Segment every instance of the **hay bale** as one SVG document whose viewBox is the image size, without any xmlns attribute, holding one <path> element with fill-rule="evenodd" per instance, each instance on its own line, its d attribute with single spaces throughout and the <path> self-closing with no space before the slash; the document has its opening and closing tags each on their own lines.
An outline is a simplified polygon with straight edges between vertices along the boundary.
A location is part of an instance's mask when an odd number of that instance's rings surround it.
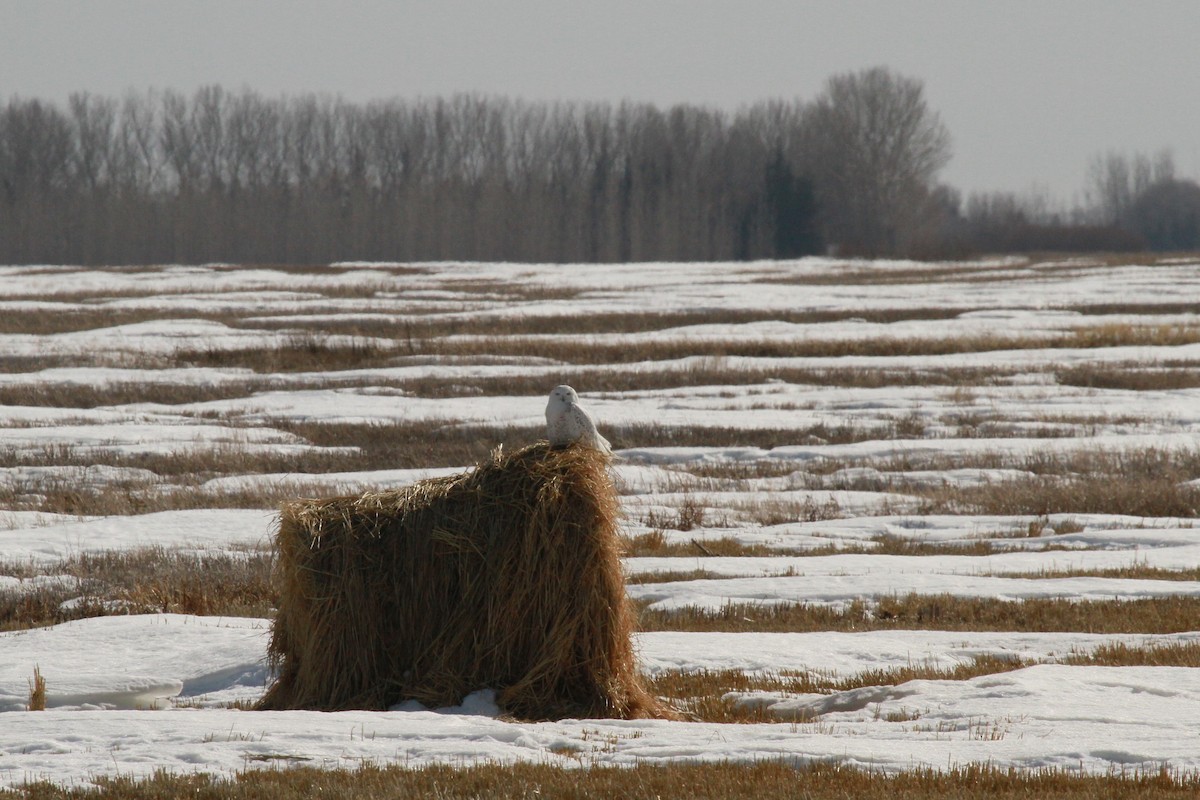
<svg viewBox="0 0 1200 800">
<path fill-rule="evenodd" d="M 618 502 L 603 453 L 577 446 L 554 450 L 542 441 L 510 455 L 494 452 L 491 460 L 461 475 L 423 481 L 399 490 L 289 503 L 282 510 L 277 540 L 280 601 L 269 650 L 278 677 L 258 705 L 263 709 L 384 709 L 411 698 L 433 708 L 459 704 L 467 694 L 485 687 L 495 689 L 500 707 L 517 718 L 609 717 L 624 718 L 674 716 L 672 711 L 647 692 L 637 671 L 630 637 L 636 620 L 625 595 L 617 532 Z"/>
</svg>

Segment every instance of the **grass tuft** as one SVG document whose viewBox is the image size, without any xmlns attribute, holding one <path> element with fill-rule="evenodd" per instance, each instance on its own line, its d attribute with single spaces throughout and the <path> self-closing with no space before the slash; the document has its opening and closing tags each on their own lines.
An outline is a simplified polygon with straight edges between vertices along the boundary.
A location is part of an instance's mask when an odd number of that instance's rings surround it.
<svg viewBox="0 0 1200 800">
<path fill-rule="evenodd" d="M 39 666 L 35 665 L 34 669 L 33 678 L 29 682 L 29 692 L 28 711 L 44 711 L 46 708 L 46 683 Z"/>
</svg>

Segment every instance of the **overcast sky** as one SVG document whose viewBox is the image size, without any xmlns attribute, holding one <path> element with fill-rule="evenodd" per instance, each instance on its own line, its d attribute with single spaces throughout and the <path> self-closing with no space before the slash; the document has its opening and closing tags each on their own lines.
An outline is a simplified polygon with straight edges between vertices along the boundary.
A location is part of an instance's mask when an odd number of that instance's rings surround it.
<svg viewBox="0 0 1200 800">
<path fill-rule="evenodd" d="M 473 91 L 535 99 L 642 100 L 664 105 L 686 102 L 730 109 L 765 98 L 814 97 L 830 74 L 883 65 L 924 81 L 929 104 L 942 116 L 954 139 L 954 157 L 941 178 L 965 191 L 1043 189 L 1067 204 L 1083 189 L 1088 158 L 1109 150 L 1131 153 L 1172 149 L 1181 174 L 1200 175 L 1200 0 L 755 0 L 668 2 L 649 0 L 430 0 L 426 2 L 366 0 L 0 0 L 0 99 L 16 95 L 63 101 L 74 90 L 118 96 L 129 88 L 172 88 L 188 91 L 206 84 L 253 88 L 265 94 L 330 92 L 356 101 Z"/>
</svg>

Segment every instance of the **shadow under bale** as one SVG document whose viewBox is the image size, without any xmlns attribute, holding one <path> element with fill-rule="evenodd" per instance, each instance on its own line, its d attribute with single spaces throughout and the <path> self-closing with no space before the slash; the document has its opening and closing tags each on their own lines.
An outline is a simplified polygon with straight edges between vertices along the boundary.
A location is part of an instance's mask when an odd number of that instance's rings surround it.
<svg viewBox="0 0 1200 800">
<path fill-rule="evenodd" d="M 282 510 L 278 535 L 280 599 L 268 653 L 278 676 L 257 707 L 261 709 L 385 709 L 410 698 L 430 707 L 456 705 L 477 689 L 492 688 L 503 711 L 521 719 L 675 717 L 674 713 L 646 690 L 637 671 L 631 636 L 636 621 L 625 594 L 617 532 L 618 503 L 605 455 L 584 447 L 552 449 L 544 441 L 506 456 L 497 451 L 489 461 L 464 474 L 423 481 L 399 490 L 289 503 Z"/>
</svg>

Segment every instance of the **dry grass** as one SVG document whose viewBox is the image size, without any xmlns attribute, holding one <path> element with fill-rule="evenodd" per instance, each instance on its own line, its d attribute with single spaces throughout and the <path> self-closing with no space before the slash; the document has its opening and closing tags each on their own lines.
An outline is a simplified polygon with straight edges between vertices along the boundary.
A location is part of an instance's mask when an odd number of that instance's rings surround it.
<svg viewBox="0 0 1200 800">
<path fill-rule="evenodd" d="M 1015 261 L 997 264 L 961 262 L 928 263 L 905 268 L 877 269 L 868 261 L 847 264 L 841 269 L 816 272 L 763 276 L 754 280 L 759 283 L 794 285 L 869 285 L 924 284 L 932 282 L 957 282 L 968 283 L 1011 280 L 1014 274 L 1033 267 L 1029 264 Z"/>
<path fill-rule="evenodd" d="M 980 450 L 963 453 L 935 453 L 931 455 L 909 452 L 903 452 L 884 458 L 871 458 L 860 461 L 836 459 L 824 459 L 802 465 L 809 474 L 828 474 L 856 466 L 869 466 L 884 474 L 918 470 L 929 471 L 947 471 L 968 468 L 991 469 L 1011 468 L 1031 473 L 1036 477 L 1165 479 L 1183 481 L 1200 476 L 1200 450 L 1149 447 L 1140 449 L 1092 450 L 1081 448 L 1058 453 L 1044 451 L 1016 456 L 997 451 Z M 720 475 L 724 465 L 713 465 L 709 474 Z M 793 462 L 785 462 L 781 467 L 798 468 Z M 847 482 L 846 487 L 858 485 Z"/>
<path fill-rule="evenodd" d="M 72 359 L 58 354 L 41 354 L 32 356 L 0 354 L 0 373 L 11 374 L 21 374 L 35 372 L 46 369 L 77 365 Z"/>
<path fill-rule="evenodd" d="M 138 403 L 173 405 L 208 402 L 246 397 L 255 393 L 282 388 L 282 384 L 270 379 L 255 378 L 251 380 L 216 383 L 204 383 L 200 382 L 184 384 L 115 382 L 96 385 L 33 382 L 0 386 L 0 405 L 84 409 Z M 294 389 L 307 388 L 301 385 L 288 387 Z"/>
<path fill-rule="evenodd" d="M 447 422 L 422 422 L 393 424 L 353 424 L 274 421 L 274 428 L 295 434 L 322 449 L 290 454 L 232 446 L 189 450 L 171 454 L 127 454 L 53 446 L 30 450 L 9 448 L 0 452 L 0 466 L 89 466 L 95 464 L 151 470 L 166 484 L 136 479 L 94 489 L 49 479 L 30 484 L 10 481 L 0 493 L 0 502 L 9 508 L 80 514 L 123 514 L 200 507 L 271 507 L 296 494 L 296 486 L 239 491 L 199 492 L 200 483 L 220 476 L 277 473 L 295 474 L 462 465 L 484 459 L 494 446 L 533 441 L 541 432 L 535 428 L 494 428 Z M 1200 456 L 1195 452 L 1150 450 L 1125 452 L 1078 452 L 1062 456 L 1037 455 L 1017 461 L 987 453 L 930 459 L 908 456 L 870 463 L 884 473 L 920 469 L 1016 467 L 1036 474 L 1036 478 L 971 487 L 902 488 L 905 493 L 925 495 L 927 511 L 972 511 L 1001 514 L 1124 513 L 1145 516 L 1195 516 L 1197 491 L 1177 484 L 1200 476 Z M 836 443 L 905 435 L 898 423 L 897 429 L 808 427 L 800 429 L 662 428 L 642 424 L 604 430 L 618 447 L 699 446 L 753 446 L 765 449 L 820 438 Z M 801 487 L 879 490 L 892 487 L 876 479 L 826 486 L 812 476 L 853 465 L 835 461 L 802 465 L 769 461 L 750 465 L 704 465 L 688 471 L 716 480 L 735 481 L 796 473 Z M 841 511 L 817 504 L 811 509 L 802 504 L 762 504 L 756 518 L 760 523 L 837 517 Z"/>
<path fill-rule="evenodd" d="M 1005 577 L 1035 579 L 1050 579 L 1076 577 L 1091 577 L 1113 579 L 1183 581 L 1200 581 L 1200 567 L 1174 569 L 1150 567 L 1144 564 L 1132 564 L 1128 566 L 1105 569 L 1046 569 L 1033 573 L 994 573 L 999 577 Z"/>
<path fill-rule="evenodd" d="M 832 366 L 827 368 L 802 368 L 757 364 L 753 366 L 736 365 L 722 358 L 703 358 L 684 361 L 618 365 L 563 365 L 550 374 L 514 375 L 499 377 L 482 377 L 472 382 L 473 390 L 484 396 L 499 395 L 541 395 L 547 386 L 561 381 L 577 387 L 588 387 L 588 392 L 627 392 L 707 385 L 756 385 L 772 381 L 782 381 L 787 383 L 872 388 L 891 386 L 943 386 L 978 385 L 995 381 L 1015 371 L 974 368 L 950 368 L 923 370 Z M 462 380 L 427 377 L 403 382 L 402 387 L 420 396 L 434 397 L 451 396 L 462 389 Z"/>
<path fill-rule="evenodd" d="M 774 693 L 783 697 L 810 694 L 829 694 L 872 686 L 893 686 L 916 680 L 963 680 L 1021 669 L 1037 663 L 1058 663 L 1076 666 L 1145 666 L 1200 667 L 1200 643 L 1185 642 L 1136 646 L 1120 643 L 1103 645 L 1093 651 L 1072 654 L 1046 662 L 1007 657 L 978 656 L 970 661 L 947 667 L 916 663 L 893 667 L 865 670 L 847 676 L 813 670 L 749 673 L 738 670 L 670 670 L 655 675 L 650 682 L 651 690 L 667 699 L 690 720 L 698 722 L 739 724 L 756 724 L 781 721 L 763 704 L 741 702 L 737 695 L 758 692 Z M 787 717 L 792 722 L 813 722 L 818 716 L 808 718 Z M 919 718 L 918 714 L 905 716 L 905 720 Z"/>
<path fill-rule="evenodd" d="M 732 507 L 748 514 L 751 521 L 758 525 L 771 526 L 795 522 L 815 522 L 839 519 L 846 517 L 836 499 L 831 496 L 823 501 L 819 501 L 810 496 L 800 500 L 777 500 L 758 502 L 747 502 L 735 503 Z"/>
<path fill-rule="evenodd" d="M 276 420 L 270 423 L 273 428 L 294 434 L 319 447 L 357 449 L 357 454 L 343 460 L 342 470 L 399 469 L 433 467 L 457 467 L 485 460 L 495 448 L 502 445 L 512 448 L 536 441 L 545 431 L 535 427 L 503 427 L 471 425 L 452 421 L 427 421 L 388 423 L 337 423 Z"/>
<path fill-rule="evenodd" d="M 1065 513 L 1092 513 L 1115 514 L 1143 517 L 1195 517 L 1200 515 L 1200 489 L 1186 486 L 1168 476 L 1139 476 L 1120 479 L 1113 475 L 1093 475 L 1079 478 L 1044 477 L 1000 482 L 981 486 L 947 487 L 913 491 L 929 500 L 921 513 L 972 513 L 1002 515 L 1045 515 Z"/>
<path fill-rule="evenodd" d="M 1200 667 L 1200 643 L 1194 642 L 1158 644 L 1152 646 L 1138 647 L 1122 643 L 1106 644 L 1089 653 L 1079 654 L 1065 658 L 1062 663 L 1085 665 L 1114 666 L 1161 666 Z"/>
<path fill-rule="evenodd" d="M 1196 314 L 1196 307 L 1194 303 L 1185 301 L 1166 301 L 1162 302 L 1144 301 L 1130 301 L 1128 302 L 1115 302 L 1067 305 L 1055 308 L 1078 313 L 1087 316 L 1131 315 L 1142 316 Z"/>
<path fill-rule="evenodd" d="M 967 680 L 975 677 L 1020 669 L 1035 662 L 1018 659 L 987 656 L 978 656 L 971 661 L 947 667 L 916 663 L 903 666 L 867 670 L 849 675 L 838 675 L 814 670 L 748 673 L 738 670 L 670 670 L 654 675 L 650 684 L 653 691 L 671 700 L 673 705 L 686 711 L 688 701 L 716 697 L 729 693 L 770 692 L 787 695 L 828 694 L 870 686 L 897 685 L 914 680 Z M 698 721 L 747 721 L 746 719 L 722 720 L 702 718 Z M 1079 656 L 1080 662 L 1087 656 Z"/>
<path fill-rule="evenodd" d="M 36 568 L 26 564 L 0 565 L 0 574 L 26 578 L 47 574 L 71 576 L 75 582 L 65 586 L 42 587 L 32 591 L 0 592 L 0 630 L 16 630 L 55 624 L 74 619 L 115 614 L 164 612 L 257 617 L 269 617 L 277 603 L 276 588 L 271 580 L 272 556 L 261 553 L 213 553 L 201 555 L 152 548 L 135 551 L 77 555 L 62 563 Z M 658 531 L 622 541 L 630 555 L 696 557 L 717 556 L 825 555 L 837 552 L 881 552 L 870 547 L 782 552 L 761 546 L 748 547 L 730 539 L 696 540 L 667 545 Z M 909 627 L 900 619 L 888 619 L 892 607 L 884 605 L 881 618 L 873 620 L 865 606 L 847 615 L 816 611 L 817 622 L 796 623 L 801 614 L 792 610 L 790 626 L 786 618 L 772 623 L 784 629 L 818 630 L 822 624 L 834 629 L 862 629 L 864 625 L 876 627 Z M 1136 566 L 1124 569 L 1095 571 L 1069 570 L 1018 576 L 1031 578 L 1081 576 L 1173 580 L 1200 580 L 1197 570 L 1159 570 Z M 720 577 L 700 567 L 684 571 L 642 573 L 628 578 L 628 584 L 641 584 Z M 906 546 L 901 543 L 887 551 L 907 555 L 963 554 L 984 555 L 992 550 L 984 546 Z M 642 625 L 676 625 L 677 616 L 643 613 Z M 706 625 L 710 629 L 728 629 L 729 622 L 718 618 L 701 623 L 692 615 L 684 615 L 685 625 Z M 929 614 L 916 613 L 922 624 L 931 624 Z M 1106 613 L 1106 607 L 1093 608 L 1097 615 Z"/>
<path fill-rule="evenodd" d="M 1056 379 L 1059 384 L 1079 387 L 1136 391 L 1167 391 L 1200 387 L 1200 371 L 1193 366 L 1184 368 L 1163 367 L 1148 369 L 1142 365 L 1084 364 L 1056 372 Z"/>
<path fill-rule="evenodd" d="M 516 336 L 413 340 L 414 354 L 463 357 L 487 355 L 547 359 L 576 365 L 595 364 L 626 364 L 675 360 L 692 357 L 725 358 L 819 358 L 928 356 L 1010 350 L 1035 350 L 1051 348 L 1105 348 L 1123 346 L 1174 346 L 1200 342 L 1200 325 L 1152 325 L 1104 324 L 1037 336 L 976 334 L 953 337 L 887 337 L 825 340 L 808 338 L 746 340 L 703 339 L 663 337 L 630 341 L 587 339 L 565 339 L 554 336 L 522 337 Z M 253 368 L 254 364 L 237 360 L 232 363 Z"/>
<path fill-rule="evenodd" d="M 179 317 L 177 309 L 116 309 L 104 306 L 76 304 L 95 300 L 94 294 L 89 293 L 68 298 L 59 297 L 34 299 L 61 304 L 62 308 L 51 311 L 45 310 L 7 309 L 0 316 L 0 334 L 49 335 L 93 330 Z M 213 315 L 189 310 L 188 317 L 196 319 L 230 320 L 230 315 Z"/>
<path fill-rule="evenodd" d="M 582 335 L 623 333 L 628 334 L 658 332 L 695 325 L 741 325 L 765 321 L 798 324 L 828 324 L 852 319 L 881 324 L 914 320 L 940 320 L 953 318 L 966 311 L 981 310 L 976 308 L 912 308 L 896 307 L 879 309 L 787 309 L 711 308 L 696 310 L 597 312 L 586 314 L 486 314 L 448 317 L 434 315 L 406 317 L 401 324 L 396 318 L 371 320 L 358 316 L 344 320 L 321 320 L 319 330 L 354 335 L 403 338 L 415 342 L 453 336 L 491 336 L 501 328 L 506 336 L 530 336 L 542 334 L 558 334 L 565 330 Z M 254 327 L 266 329 L 303 327 L 303 322 L 282 316 L 277 322 L 269 319 L 255 321 Z"/>
<path fill-rule="evenodd" d="M 201 555 L 152 548 L 134 551 L 76 555 L 61 563 L 35 569 L 28 565 L 12 564 L 0 565 L 0 573 L 27 578 L 39 574 L 65 575 L 75 580 L 66 586 L 43 586 L 33 591 L 15 590 L 0 592 L 0 630 L 17 630 L 56 624 L 70 620 L 116 614 L 168 612 L 206 615 L 268 617 L 277 601 L 270 577 L 274 558 L 270 554 L 217 552 Z"/>
<path fill-rule="evenodd" d="M 168 484 L 172 479 L 192 478 L 194 483 L 227 475 L 252 475 L 283 472 L 297 473 L 326 472 L 360 469 L 373 469 L 381 467 L 362 467 L 362 454 L 345 448 L 311 449 L 289 452 L 230 443 L 219 443 L 212 446 L 181 449 L 174 452 L 124 452 L 93 447 L 77 447 L 61 444 L 30 448 L 0 447 L 0 467 L 87 467 L 100 465 L 149 471 Z M 40 491 L 46 488 L 43 484 L 53 483 L 53 479 L 45 478 L 40 481 L 30 478 L 29 491 Z M 151 483 L 158 485 L 159 481 L 149 478 Z"/>
<path fill-rule="evenodd" d="M 672 529 L 684 532 L 703 527 L 706 513 L 706 508 L 690 491 L 685 489 L 683 495 L 673 513 L 664 513 L 656 509 L 651 509 L 644 517 L 642 521 L 646 526 L 657 529 Z"/>
<path fill-rule="evenodd" d="M 880 534 L 862 542 L 834 543 L 820 547 L 793 548 L 744 543 L 733 537 L 728 536 L 681 541 L 668 539 L 662 529 L 624 538 L 625 554 L 632 557 L 759 557 L 763 556 L 814 557 L 844 554 L 872 554 L 914 556 L 985 556 L 1007 551 L 993 542 L 983 539 L 964 542 L 931 542 L 886 534 Z M 657 580 L 647 580 L 643 574 L 630 583 L 661 582 Z"/>
<path fill-rule="evenodd" d="M 941 667 L 928 663 L 914 663 L 901 666 L 873 669 L 845 675 L 815 670 L 747 673 L 739 670 L 670 670 L 656 674 L 650 681 L 651 690 L 666 698 L 692 720 L 701 722 L 754 723 L 777 721 L 758 704 L 739 704 L 736 697 L 724 697 L 732 693 L 770 692 L 781 695 L 828 694 L 872 686 L 893 686 L 916 680 L 963 680 L 1021 669 L 1037 663 L 1058 663 L 1077 666 L 1145 666 L 1200 667 L 1200 642 L 1184 642 L 1139 646 L 1122 643 L 1106 644 L 1086 653 L 1075 653 L 1047 662 L 1008 657 L 978 656 L 967 662 Z"/>
<path fill-rule="evenodd" d="M 675 582 L 686 582 L 690 581 L 720 578 L 725 576 L 700 568 L 688 570 L 638 573 L 628 577 L 626 582 L 630 585 Z M 693 546 L 701 544 L 693 541 Z"/>
<path fill-rule="evenodd" d="M 867 545 L 856 548 L 844 548 L 837 552 L 859 552 L 883 555 L 912 556 L 987 556 L 1002 551 L 992 542 L 982 539 L 963 542 L 934 542 L 887 534 L 881 534 L 872 537 Z"/>
<path fill-rule="evenodd" d="M 36 511 L 74 516 L 127 516 L 167 511 L 222 508 L 239 509 L 273 509 L 300 494 L 319 494 L 328 491 L 328 484 L 315 480 L 311 483 L 293 482 L 249 488 L 215 489 L 202 490 L 191 484 L 161 485 L 148 481 L 117 482 L 98 486 L 73 486 L 65 482 L 55 482 L 41 486 L 34 494 L 14 493 L 11 487 L 0 489 L 0 505 L 9 510 Z"/>
<path fill-rule="evenodd" d="M 379 424 L 334 423 L 275 420 L 269 424 L 273 428 L 294 434 L 319 447 L 355 447 L 359 453 L 351 457 L 339 457 L 339 469 L 358 470 L 459 466 L 482 460 L 497 446 L 504 444 L 508 447 L 534 441 L 545 432 L 539 427 L 506 427 L 482 426 L 451 421 L 426 421 Z M 832 443 L 846 443 L 894 437 L 894 427 L 808 426 L 801 428 L 748 429 L 713 426 L 666 427 L 649 424 L 605 425 L 602 431 L 616 449 L 707 446 L 712 447 L 742 446 L 766 449 L 808 441 L 816 437 Z M 313 468 L 296 471 L 333 470 L 333 466 L 326 460 Z"/>
<path fill-rule="evenodd" d="M 1173 346 L 1200 341 L 1200 325 L 1110 325 L 1090 326 L 1040 337 L 983 335 L 952 337 L 893 337 L 819 340 L 806 338 L 745 340 L 658 338 L 633 341 L 564 340 L 560 337 L 487 336 L 458 338 L 355 338 L 348 344 L 322 331 L 293 333 L 266 347 L 183 350 L 163 359 L 161 366 L 247 369 L 261 376 L 284 373 L 333 372 L 398 365 L 401 358 L 474 360 L 497 357 L 560 364 L 563 378 L 580 385 L 597 385 L 607 373 L 609 382 L 622 380 L 621 366 L 643 365 L 632 375 L 624 371 L 624 387 L 661 388 L 662 375 L 656 380 L 646 374 L 645 364 L 677 362 L 684 359 L 718 362 L 706 369 L 715 375 L 708 383 L 730 382 L 715 377 L 722 373 L 740 383 L 749 383 L 748 376 L 778 377 L 791 382 L 811 382 L 820 375 L 841 377 L 843 385 L 894 385 L 898 383 L 949 383 L 949 379 L 906 370 L 866 377 L 863 370 L 844 369 L 810 370 L 753 368 L 735 370 L 718 363 L 730 357 L 758 359 L 927 356 L 1023 349 L 1070 348 L 1103 348 L 1134 345 Z M 100 352 L 76 360 L 94 366 L 126 365 L 127 355 Z M 51 364 L 30 359 L 8 359 L 2 367 L 9 372 L 64 365 L 64 361 Z M 486 394 L 502 394 L 500 387 L 518 385 L 510 378 L 480 380 Z M 431 385 L 445 382 L 435 378 L 407 382 L 405 386 L 426 395 Z M 674 369 L 664 375 L 675 377 L 670 386 L 687 385 L 680 377 L 698 377 L 689 370 Z M 947 372 L 956 384 L 963 383 L 962 374 L 980 374 L 980 370 Z M 604 391 L 621 390 L 615 387 L 601 386 Z"/>
<path fill-rule="evenodd" d="M 1031 477 L 975 485 L 901 486 L 905 493 L 926 499 L 920 513 L 971 513 L 1005 515 L 1036 515 L 1102 513 L 1147 517 L 1196 517 L 1200 512 L 1200 489 L 1182 484 L 1200 477 L 1200 451 L 1148 448 L 1128 451 L 1075 451 L 1062 454 L 1041 453 L 1015 460 L 993 453 L 973 453 L 967 456 L 940 456 L 919 459 L 908 455 L 869 464 L 883 472 L 884 484 L 872 477 L 869 484 L 847 483 L 837 488 L 892 489 L 887 473 L 914 470 L 944 470 L 968 467 L 989 468 L 1013 468 L 1032 473 Z M 827 469 L 841 469 L 845 464 L 829 464 Z"/>
<path fill-rule="evenodd" d="M 987 538 L 950 541 L 929 541 L 888 534 L 879 534 L 860 542 L 840 542 L 818 547 L 794 548 L 745 543 L 729 536 L 681 541 L 668 539 L 662 529 L 624 538 L 623 543 L 626 555 L 633 557 L 820 557 L 834 555 L 867 554 L 918 557 L 947 556 L 983 557 L 1014 552 L 1013 548 L 1002 544 L 1001 540 L 1039 538 L 1050 523 L 1043 518 L 1031 521 L 1026 528 L 992 532 Z M 1200 581 L 1200 568 L 1159 568 L 1137 563 L 1126 566 L 1101 569 L 1070 568 L 1041 570 L 1036 572 L 987 572 L 981 567 L 978 574 L 1012 578 L 1043 579 L 1074 577 L 1090 577 L 1147 580 Z M 672 571 L 656 573 L 641 573 L 630 578 L 629 582 L 638 584 L 686 580 L 689 574 L 711 577 L 705 569 L 690 571 Z M 1055 542 L 1053 536 L 1082 530 L 1069 522 L 1057 521 L 1053 534 L 1033 547 L 1023 546 L 1021 552 L 1065 551 L 1069 548 Z"/>
<path fill-rule="evenodd" d="M 1002 601 L 991 598 L 964 598 L 947 595 L 914 595 L 878 597 L 871 604 L 855 600 L 843 608 L 801 603 L 758 604 L 732 603 L 718 609 L 691 607 L 668 611 L 643 607 L 639 614 L 640 629 L 649 631 L 794 632 L 887 630 L 898 629 L 917 630 L 1124 633 L 1176 633 L 1194 630 L 1200 615 L 1200 597 L 1162 597 L 1125 600 L 1088 601 L 1059 598 Z"/>
<path fill-rule="evenodd" d="M 358 369 L 387 366 L 390 360 L 400 349 L 399 342 L 389 347 L 376 339 L 355 339 L 346 343 L 318 333 L 302 333 L 293 335 L 268 347 L 250 347 L 232 350 L 220 349 L 181 350 L 173 358 L 179 366 L 234 368 L 249 369 L 260 374 Z"/>
<path fill-rule="evenodd" d="M 1079 327 L 1065 334 L 1061 346 L 1079 348 L 1106 348 L 1132 346 L 1175 347 L 1200 342 L 1200 324 L 1132 324 L 1123 322 Z"/>
<path fill-rule="evenodd" d="M 98 797 L 126 800 L 190 798 L 194 800 L 286 800 L 316 797 L 372 800 L 401 797 L 416 800 L 475 800 L 486 797 L 506 797 L 514 800 L 683 797 L 701 800 L 773 800 L 789 798 L 808 800 L 1016 800 L 1034 797 L 1043 800 L 1162 800 L 1192 798 L 1200 791 L 1200 774 L 1174 772 L 1165 768 L 1105 775 L 1087 775 L 1071 770 L 1003 770 L 984 765 L 949 766 L 944 769 L 915 768 L 896 774 L 860 770 L 844 765 L 788 759 L 751 763 L 713 763 L 639 764 L 627 767 L 598 766 L 566 769 L 546 763 L 438 765 L 418 769 L 365 765 L 357 770 L 305 768 L 246 770 L 230 781 L 204 774 L 173 775 L 161 772 L 145 779 L 96 777 L 92 785 L 66 787 L 37 782 L 16 790 L 0 790 L 0 797 L 22 797 L 31 800 L 81 800 Z"/>
<path fill-rule="evenodd" d="M 272 264 L 247 262 L 227 265 L 205 265 L 204 270 L 214 274 L 264 270 L 279 275 L 238 286 L 232 292 L 280 291 L 331 297 L 367 298 L 376 296 L 379 292 L 403 288 L 405 282 L 396 280 L 431 273 L 432 267 L 408 264 L 372 265 L 370 280 L 349 283 L 343 278 L 351 268 L 336 267 L 328 264 Z M 20 300 L 69 303 L 95 302 L 99 300 L 150 298 L 195 294 L 201 291 L 195 285 L 128 282 L 107 285 L 100 289 L 79 289 L 71 281 L 59 281 L 61 289 L 53 292 L 21 294 Z M 160 276 L 163 270 L 152 266 L 126 265 L 79 267 L 92 274 L 107 274 L 129 276 Z M 65 275 L 63 270 L 53 269 L 42 273 L 35 270 L 23 270 L 24 275 L 40 274 Z"/>
<path fill-rule="evenodd" d="M 733 489 L 760 477 L 791 476 L 792 488 L 900 493 L 925 500 L 918 513 L 968 513 L 1045 517 L 1078 513 L 1113 513 L 1150 518 L 1199 516 L 1200 489 L 1183 483 L 1200 478 L 1200 451 L 1150 449 L 1123 451 L 1073 451 L 1016 457 L 985 451 L 954 455 L 923 456 L 905 452 L 898 456 L 850 461 L 834 458 L 808 462 L 772 461 L 743 464 L 700 463 L 679 468 L 713 482 L 715 487 Z M 757 505 L 753 521 L 762 524 L 839 518 L 845 514 L 834 503 L 766 504 Z M 907 480 L 909 471 L 969 469 L 1020 469 L 1030 476 L 965 486 Z M 872 474 L 830 480 L 828 476 L 850 467 L 871 467 Z M 875 546 L 887 548 L 894 543 L 880 539 Z M 666 518 L 661 527 L 677 527 Z M 1059 524 L 1056 533 L 1067 533 Z"/>
<path fill-rule="evenodd" d="M 46 384 L 31 375 L 28 381 L 0 386 L 0 402 L 12 405 L 85 409 L 139 403 L 178 405 L 246 397 L 258 392 L 284 389 L 294 391 L 327 388 L 391 388 L 420 397 L 457 397 L 469 393 L 481 396 L 537 396 L 557 381 L 588 387 L 590 392 L 621 392 L 703 385 L 755 385 L 774 380 L 795 384 L 872 388 L 915 385 L 956 387 L 985 385 L 1002 381 L 1009 372 L 974 368 L 954 368 L 923 370 L 847 367 L 811 369 L 733 366 L 714 359 L 686 364 L 565 366 L 551 375 L 539 373 L 474 377 L 467 386 L 462 379 L 429 375 L 411 378 L 364 378 L 343 370 L 343 365 L 331 359 L 313 376 L 258 374 L 212 384 L 197 382 L 184 384 L 162 383 Z M 0 357 L 0 373 L 28 373 L 47 368 L 80 365 L 65 357 Z M 217 359 L 215 353 L 204 357 Z"/>
<path fill-rule="evenodd" d="M 641 684 L 632 647 L 633 612 L 625 597 L 616 531 L 619 509 L 605 454 L 579 446 L 554 451 L 544 441 L 506 456 L 498 452 L 468 473 L 419 482 L 402 490 L 292 503 L 282 511 L 279 535 L 279 611 L 274 621 L 269 653 L 279 675 L 258 706 L 265 709 L 384 709 L 410 698 L 430 707 L 456 705 L 478 687 L 494 687 L 500 707 L 520 718 L 673 716 Z"/>
<path fill-rule="evenodd" d="M 663 530 L 659 529 L 642 534 L 624 537 L 622 541 L 623 554 L 632 557 L 638 557 L 759 556 L 801 555 L 808 551 L 773 548 L 762 545 L 747 545 L 732 537 L 722 537 L 695 539 L 685 542 L 668 540 Z"/>
<path fill-rule="evenodd" d="M 29 700 L 27 706 L 27 710 L 32 711 L 44 711 L 46 708 L 46 683 L 39 666 L 35 665 L 33 676 L 29 682 Z"/>
</svg>

